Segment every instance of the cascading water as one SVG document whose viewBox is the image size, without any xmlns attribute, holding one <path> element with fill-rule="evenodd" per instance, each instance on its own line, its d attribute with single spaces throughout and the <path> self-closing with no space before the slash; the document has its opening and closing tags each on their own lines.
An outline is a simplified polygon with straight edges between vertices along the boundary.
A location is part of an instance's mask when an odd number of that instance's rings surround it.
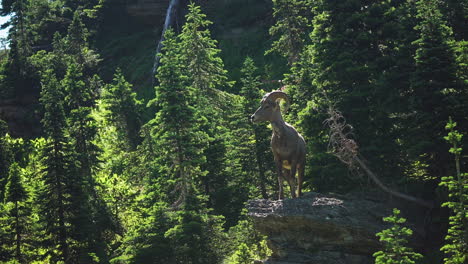
<svg viewBox="0 0 468 264">
<path fill-rule="evenodd" d="M 154 77 L 157 71 L 159 64 L 160 57 L 158 55 L 160 52 L 162 47 L 162 43 L 164 40 L 164 35 L 166 31 L 174 22 L 176 16 L 176 12 L 178 8 L 180 1 L 181 0 L 170 0 L 169 6 L 166 13 L 165 21 L 160 40 L 157 46 L 152 72 L 152 77 L 153 83 L 154 85 Z"/>
</svg>

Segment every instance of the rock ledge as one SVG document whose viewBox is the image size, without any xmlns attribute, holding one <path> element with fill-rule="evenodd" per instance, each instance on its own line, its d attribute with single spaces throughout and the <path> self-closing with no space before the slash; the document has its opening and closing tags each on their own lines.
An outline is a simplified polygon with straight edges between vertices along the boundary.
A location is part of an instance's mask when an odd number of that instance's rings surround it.
<svg viewBox="0 0 468 264">
<path fill-rule="evenodd" d="M 256 229 L 261 233 L 267 236 L 268 245 L 273 252 L 272 256 L 262 263 L 269 264 L 332 264 L 358 264 L 373 263 L 372 254 L 379 250 L 379 243 L 375 233 L 387 228 L 382 221 L 382 217 L 389 215 L 390 209 L 384 204 L 375 199 L 350 195 L 351 196 L 326 195 L 315 193 L 308 193 L 299 199 L 271 200 L 250 200 L 247 206 L 249 216 L 253 219 Z"/>
</svg>

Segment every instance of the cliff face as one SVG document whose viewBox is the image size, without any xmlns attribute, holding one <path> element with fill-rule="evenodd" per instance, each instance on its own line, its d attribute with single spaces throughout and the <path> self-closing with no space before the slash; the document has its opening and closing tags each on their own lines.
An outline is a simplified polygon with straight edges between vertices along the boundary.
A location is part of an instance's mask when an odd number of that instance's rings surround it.
<svg viewBox="0 0 468 264">
<path fill-rule="evenodd" d="M 349 196 L 345 197 L 335 197 L 314 193 L 309 193 L 298 199 L 288 199 L 280 201 L 262 200 L 250 200 L 247 208 L 256 228 L 261 233 L 267 236 L 268 245 L 273 252 L 272 256 L 263 263 L 272 264 L 285 264 L 289 263 L 306 264 L 322 264 L 327 263 L 342 264 L 360 264 L 373 263 L 372 254 L 379 250 L 379 243 L 375 233 L 387 228 L 382 221 L 382 217 L 389 215 L 391 210 L 381 203 L 366 198 Z"/>
<path fill-rule="evenodd" d="M 41 131 L 40 118 L 36 111 L 38 107 L 37 102 L 38 99 L 31 96 L 25 96 L 16 99 L 4 100 L 0 100 L 0 118 L 8 123 L 8 132 L 14 137 L 18 137 L 29 138 L 34 137 L 39 135 Z"/>
<path fill-rule="evenodd" d="M 129 15 L 137 18 L 146 24 L 153 25 L 160 25 L 164 23 L 164 19 L 166 11 L 168 7 L 170 0 L 137 0 L 126 4 L 126 9 Z"/>
</svg>

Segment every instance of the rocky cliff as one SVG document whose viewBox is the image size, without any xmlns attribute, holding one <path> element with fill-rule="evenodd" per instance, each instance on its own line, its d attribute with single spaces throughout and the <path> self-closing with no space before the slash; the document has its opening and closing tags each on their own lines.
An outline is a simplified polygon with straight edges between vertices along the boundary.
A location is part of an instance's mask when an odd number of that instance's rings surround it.
<svg viewBox="0 0 468 264">
<path fill-rule="evenodd" d="M 41 126 L 39 121 L 40 119 L 36 110 L 38 107 L 37 103 L 38 99 L 33 96 L 24 96 L 18 98 L 6 100 L 0 100 L 0 119 L 6 121 L 8 124 L 8 132 L 14 137 L 18 137 L 29 138 L 37 136 L 40 134 L 40 128 Z"/>
<path fill-rule="evenodd" d="M 169 0 L 139 0 L 126 3 L 126 9 L 129 15 L 137 18 L 141 21 L 147 24 L 152 25 L 160 25 L 164 23 L 165 14 L 169 4 Z"/>
<path fill-rule="evenodd" d="M 375 233 L 388 227 L 382 222 L 382 217 L 390 215 L 391 209 L 373 198 L 354 195 L 346 196 L 335 196 L 309 193 L 298 199 L 273 200 L 255 200 L 249 201 L 247 208 L 257 230 L 267 236 L 268 245 L 273 252 L 272 256 L 262 263 L 269 264 L 326 264 L 330 263 L 337 264 L 360 264 L 373 263 L 372 254 L 379 249 L 379 243 Z"/>
</svg>

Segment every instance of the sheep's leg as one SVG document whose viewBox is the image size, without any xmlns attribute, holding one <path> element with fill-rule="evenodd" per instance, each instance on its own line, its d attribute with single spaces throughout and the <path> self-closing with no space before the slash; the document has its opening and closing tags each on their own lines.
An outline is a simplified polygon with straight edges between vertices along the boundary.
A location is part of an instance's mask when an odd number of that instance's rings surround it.
<svg viewBox="0 0 468 264">
<path fill-rule="evenodd" d="M 296 173 L 297 163 L 296 161 L 292 161 L 291 165 L 291 169 L 289 171 L 289 175 L 288 180 L 291 192 L 291 194 L 292 198 L 296 198 L 296 180 L 295 175 Z"/>
<path fill-rule="evenodd" d="M 305 168 L 305 164 L 304 163 L 300 163 L 298 166 L 298 197 L 302 196 L 302 188 L 304 172 Z"/>
<path fill-rule="evenodd" d="M 282 162 L 280 161 L 276 161 L 277 169 L 278 182 L 279 188 L 279 200 L 282 200 L 284 198 L 283 185 L 282 167 Z"/>
</svg>

